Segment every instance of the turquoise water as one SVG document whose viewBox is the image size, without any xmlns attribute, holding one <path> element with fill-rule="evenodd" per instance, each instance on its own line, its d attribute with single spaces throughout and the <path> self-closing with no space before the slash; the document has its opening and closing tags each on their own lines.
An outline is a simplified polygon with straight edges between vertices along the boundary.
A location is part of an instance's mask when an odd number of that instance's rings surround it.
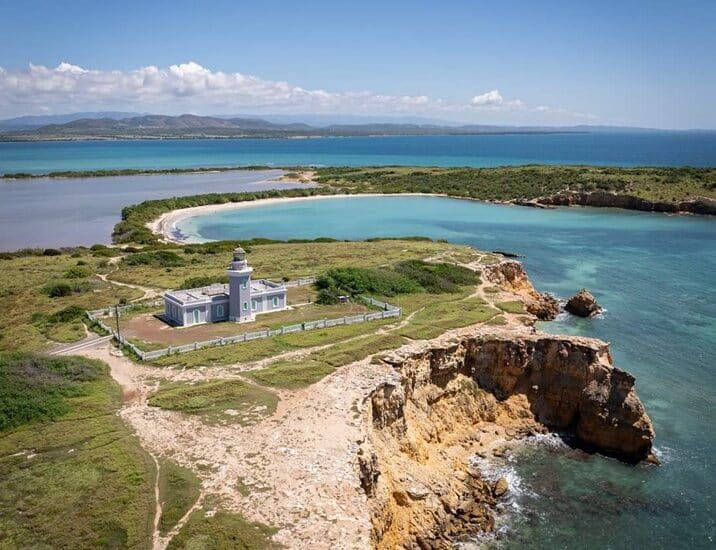
<svg viewBox="0 0 716 550">
<path fill-rule="evenodd" d="M 453 136 L 373 137 L 294 139 L 181 140 L 135 141 L 31 142 L 0 143 L 0 174 L 22 172 L 40 174 L 56 171 L 135 168 L 152 169 L 250 165 L 255 164 L 275 166 L 310 165 L 348 166 L 375 165 L 495 166 L 537 163 L 636 166 L 656 165 L 663 166 L 716 166 L 716 132 L 632 132 L 600 133 L 560 134 Z"/>
<path fill-rule="evenodd" d="M 604 209 L 561 209 L 544 211 L 441 198 L 408 197 L 338 198 L 255 207 L 185 220 L 178 228 L 195 238 L 213 239 L 264 236 L 284 239 L 326 236 L 355 239 L 377 236 L 422 235 L 468 244 L 484 250 L 501 249 L 525 255 L 523 261 L 537 287 L 565 298 L 584 286 L 590 289 L 607 311 L 602 317 L 585 320 L 566 316 L 541 328 L 552 332 L 588 335 L 610 341 L 615 363 L 637 376 L 637 389 L 656 427 L 656 449 L 663 462 L 660 467 L 623 465 L 617 461 L 553 445 L 526 446 L 507 466 L 519 482 L 503 531 L 487 546 L 503 548 L 713 548 L 716 535 L 714 496 L 716 492 L 716 373 L 713 359 L 716 348 L 716 220 L 699 217 L 682 217 Z"/>
</svg>

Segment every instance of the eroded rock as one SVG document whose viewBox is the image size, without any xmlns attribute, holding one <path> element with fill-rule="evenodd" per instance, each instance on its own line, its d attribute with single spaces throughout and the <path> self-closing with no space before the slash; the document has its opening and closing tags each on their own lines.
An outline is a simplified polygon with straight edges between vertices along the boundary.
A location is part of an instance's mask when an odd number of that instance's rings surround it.
<svg viewBox="0 0 716 550">
<path fill-rule="evenodd" d="M 381 476 L 371 478 L 368 503 L 372 518 L 372 542 L 376 548 L 450 548 L 449 541 L 493 528 L 496 499 L 510 490 L 506 479 L 489 484 L 469 462 L 482 448 L 501 455 L 509 434 L 544 433 L 545 427 L 571 434 L 576 445 L 633 463 L 650 458 L 654 433 L 652 424 L 634 390 L 634 377 L 612 365 L 607 343 L 593 339 L 542 334 L 528 331 L 488 333 L 477 329 L 458 338 L 440 339 L 385 358 L 400 375 L 400 382 L 380 386 L 368 397 L 366 445 L 371 445 Z"/>
<path fill-rule="evenodd" d="M 548 293 L 541 293 L 535 290 L 520 262 L 513 260 L 505 260 L 499 263 L 482 267 L 482 273 L 486 280 L 506 291 L 514 293 L 522 297 L 527 311 L 541 320 L 553 320 L 560 311 L 558 301 Z"/>
<path fill-rule="evenodd" d="M 574 315 L 582 317 L 591 317 L 600 313 L 602 309 L 597 302 L 594 296 L 586 289 L 582 288 L 578 293 L 569 299 L 565 307 L 565 310 Z"/>
<path fill-rule="evenodd" d="M 493 487 L 493 495 L 496 497 L 500 497 L 504 495 L 509 489 L 509 483 L 505 477 L 500 477 L 495 483 Z"/>
</svg>

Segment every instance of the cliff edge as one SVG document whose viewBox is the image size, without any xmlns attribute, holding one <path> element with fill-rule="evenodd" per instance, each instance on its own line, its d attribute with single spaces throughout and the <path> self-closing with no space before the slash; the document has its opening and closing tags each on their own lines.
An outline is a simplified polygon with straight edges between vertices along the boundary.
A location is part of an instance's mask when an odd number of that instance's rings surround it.
<svg viewBox="0 0 716 550">
<path fill-rule="evenodd" d="M 650 458 L 655 431 L 634 388 L 635 377 L 613 366 L 607 343 L 595 339 L 541 334 L 526 328 L 520 331 L 513 329 L 487 333 L 484 327 L 454 338 L 444 338 L 395 352 L 382 360 L 399 373 L 399 384 L 386 383 L 373 391 L 367 399 L 364 414 L 367 431 L 359 456 L 361 483 L 367 495 L 373 521 L 372 542 L 376 548 L 451 548 L 460 537 L 493 529 L 493 507 L 500 492 L 469 466 L 471 457 L 491 452 L 498 453 L 503 442 L 551 430 L 569 437 L 575 445 L 634 463 Z"/>
</svg>

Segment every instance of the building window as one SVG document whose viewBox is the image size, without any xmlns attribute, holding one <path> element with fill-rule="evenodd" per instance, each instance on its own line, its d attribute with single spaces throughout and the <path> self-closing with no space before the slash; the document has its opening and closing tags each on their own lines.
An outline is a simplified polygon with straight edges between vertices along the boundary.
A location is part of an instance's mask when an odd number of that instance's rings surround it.
<svg viewBox="0 0 716 550">
<path fill-rule="evenodd" d="M 258 308 L 258 301 L 256 299 L 252 299 L 252 308 L 253 310 L 257 310 Z"/>
<path fill-rule="evenodd" d="M 279 306 L 279 298 L 277 297 L 273 297 L 272 300 L 272 304 L 274 308 Z"/>
<path fill-rule="evenodd" d="M 193 310 L 193 321 L 195 324 L 200 322 L 200 313 L 198 309 L 194 309 L 196 310 Z"/>
<path fill-rule="evenodd" d="M 247 280 L 243 280 L 241 284 L 241 288 L 245 290 L 248 288 L 248 282 Z"/>
<path fill-rule="evenodd" d="M 245 301 L 243 304 L 243 308 L 244 310 L 248 310 L 248 302 Z"/>
<path fill-rule="evenodd" d="M 222 305 L 218 305 L 216 308 L 216 313 L 217 317 L 222 317 L 224 314 L 224 306 Z"/>
</svg>

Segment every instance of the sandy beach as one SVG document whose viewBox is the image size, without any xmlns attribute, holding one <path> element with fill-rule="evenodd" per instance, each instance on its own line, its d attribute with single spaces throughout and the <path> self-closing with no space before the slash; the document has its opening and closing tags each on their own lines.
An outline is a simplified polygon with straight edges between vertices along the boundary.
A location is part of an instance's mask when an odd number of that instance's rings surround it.
<svg viewBox="0 0 716 550">
<path fill-rule="evenodd" d="M 373 193 L 342 195 L 322 195 L 302 197 L 282 197 L 240 202 L 211 205 L 206 205 L 175 210 L 166 213 L 145 225 L 154 233 L 160 235 L 163 241 L 184 244 L 188 242 L 178 229 L 177 224 L 185 219 L 199 215 L 211 214 L 228 210 L 238 210 L 266 206 L 271 204 L 336 199 L 367 197 L 422 196 L 428 197 L 447 196 L 442 194 L 416 193 L 393 193 L 389 194 Z"/>
</svg>

